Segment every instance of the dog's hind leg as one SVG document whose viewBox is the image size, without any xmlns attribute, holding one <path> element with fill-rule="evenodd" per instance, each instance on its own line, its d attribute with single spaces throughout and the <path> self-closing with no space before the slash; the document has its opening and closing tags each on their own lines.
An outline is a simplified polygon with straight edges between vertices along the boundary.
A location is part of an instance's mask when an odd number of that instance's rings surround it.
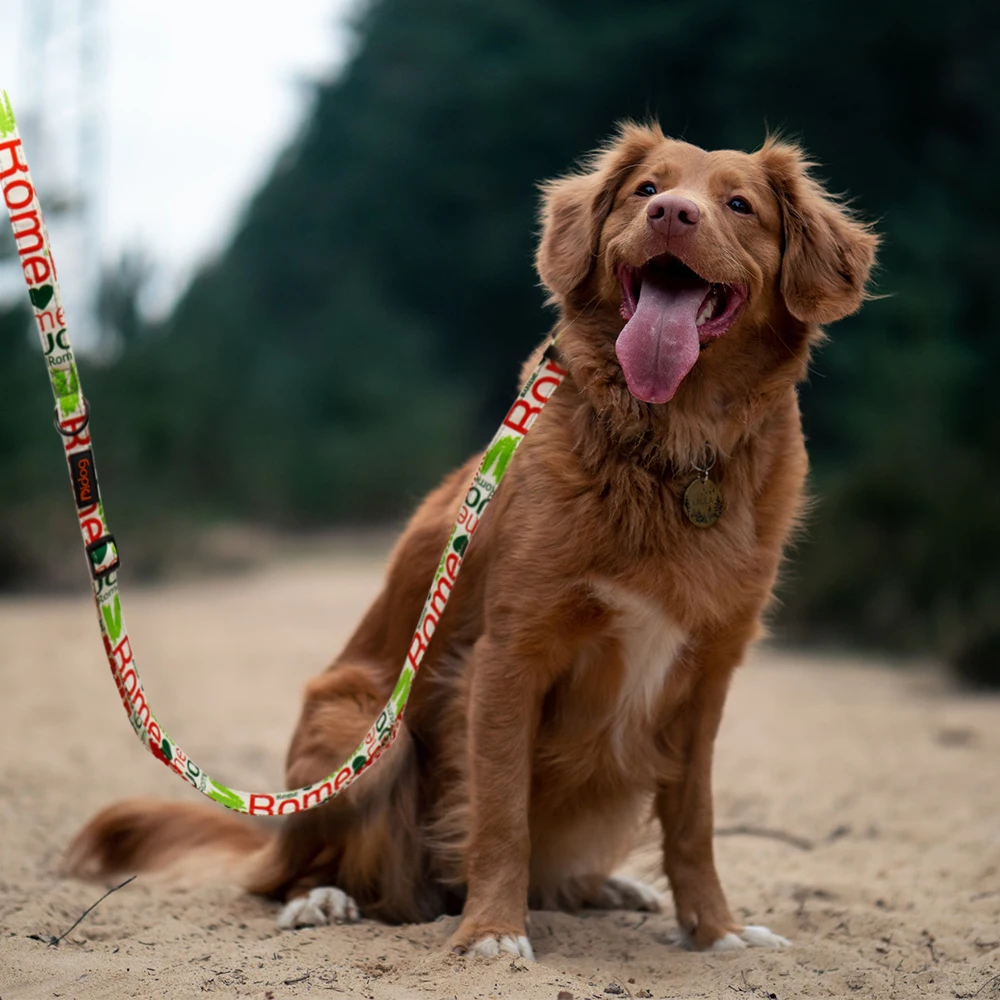
<svg viewBox="0 0 1000 1000">
<path fill-rule="evenodd" d="M 417 810 L 417 777 L 412 740 L 405 724 L 401 724 L 395 742 L 384 752 L 377 765 L 347 791 L 319 807 L 287 817 L 267 857 L 262 860 L 249 890 L 288 901 L 278 920 L 281 927 L 356 921 L 360 913 L 389 921 L 424 919 L 430 900 L 420 885 L 422 869 Z M 375 669 L 357 663 L 337 667 L 313 679 L 307 686 L 305 703 L 289 750 L 286 779 L 291 788 L 323 779 L 348 759 L 364 737 L 388 697 Z"/>
<path fill-rule="evenodd" d="M 660 912 L 664 906 L 662 896 L 654 887 L 640 880 L 624 875 L 593 875 L 589 876 L 570 876 L 558 885 L 556 902 L 559 908 L 573 912 L 583 908 L 655 912 Z"/>
</svg>

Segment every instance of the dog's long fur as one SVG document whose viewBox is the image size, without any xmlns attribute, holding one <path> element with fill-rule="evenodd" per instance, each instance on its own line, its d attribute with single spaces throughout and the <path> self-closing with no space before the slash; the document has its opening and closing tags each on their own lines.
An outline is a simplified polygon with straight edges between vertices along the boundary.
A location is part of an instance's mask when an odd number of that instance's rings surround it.
<svg viewBox="0 0 1000 1000">
<path fill-rule="evenodd" d="M 545 185 L 537 269 L 559 311 L 559 358 L 569 374 L 517 455 L 492 506 L 486 511 L 414 689 L 402 734 L 370 776 L 323 808 L 288 817 L 273 836 L 211 807 L 129 802 L 113 805 L 93 818 L 68 849 L 68 870 L 87 875 L 182 866 L 188 851 L 227 852 L 246 889 L 288 900 L 325 884 L 354 895 L 363 913 L 390 921 L 422 920 L 461 909 L 464 916 L 451 944 L 462 949 L 489 937 L 525 935 L 527 904 L 574 907 L 595 901 L 652 804 L 662 826 L 663 856 L 681 926 L 701 948 L 740 928 L 726 904 L 713 861 L 711 771 L 713 745 L 732 673 L 759 630 L 788 534 L 797 521 L 807 466 L 796 393 L 819 327 L 860 307 L 877 239 L 811 178 L 799 148 L 770 139 L 756 154 L 706 151 L 664 138 L 657 126 L 626 125 L 580 172 Z M 478 457 L 451 475 L 422 502 L 394 551 L 383 590 L 331 668 L 310 682 L 286 761 L 289 787 L 321 779 L 348 757 L 386 700 L 405 657 L 414 623 Z M 670 403 L 652 405 L 630 396 L 615 354 L 622 296 L 615 269 L 621 261 L 639 265 L 668 246 L 649 226 L 636 188 L 646 181 L 694 199 L 702 221 L 677 253 L 708 280 L 747 284 L 750 298 L 730 331 L 708 345 Z M 708 451 L 718 458 L 711 475 L 725 496 L 725 513 L 713 528 L 695 527 L 682 514 L 682 495 Z M 726 206 L 735 191 L 751 201 L 753 216 L 738 216 Z"/>
</svg>

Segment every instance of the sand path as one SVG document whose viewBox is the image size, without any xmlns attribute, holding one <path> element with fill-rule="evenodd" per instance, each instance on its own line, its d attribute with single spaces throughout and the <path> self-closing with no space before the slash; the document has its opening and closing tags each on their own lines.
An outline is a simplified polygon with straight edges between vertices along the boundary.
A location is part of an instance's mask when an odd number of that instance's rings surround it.
<svg viewBox="0 0 1000 1000">
<path fill-rule="evenodd" d="M 62 933 L 103 890 L 53 875 L 68 837 L 93 810 L 121 794 L 199 798 L 142 751 L 126 723 L 104 663 L 89 600 L 83 589 L 75 596 L 0 601 L 0 999 L 201 996 L 419 998 L 605 998 L 611 996 L 690 998 L 923 997 L 1000 997 L 1000 700 L 959 696 L 928 673 L 903 672 L 875 664 L 762 651 L 738 675 L 719 743 L 716 773 L 719 865 L 732 905 L 748 923 L 764 923 L 795 941 L 788 952 L 751 951 L 709 956 L 684 952 L 669 944 L 673 915 L 538 913 L 532 920 L 537 963 L 457 959 L 441 949 L 455 921 L 393 928 L 374 924 L 279 933 L 271 905 L 226 888 L 168 889 L 141 878 L 106 900 L 56 949 L 29 936 Z M 125 608 L 148 693 L 173 738 L 216 776 L 246 789 L 279 787 L 284 747 L 296 716 L 301 683 L 324 666 L 377 588 L 380 567 L 374 562 L 318 555 L 232 579 L 125 591 Z M 636 855 L 634 868 L 655 868 L 655 851 L 648 847 Z M 790 841 L 746 833 L 760 828 L 786 832 Z"/>
</svg>

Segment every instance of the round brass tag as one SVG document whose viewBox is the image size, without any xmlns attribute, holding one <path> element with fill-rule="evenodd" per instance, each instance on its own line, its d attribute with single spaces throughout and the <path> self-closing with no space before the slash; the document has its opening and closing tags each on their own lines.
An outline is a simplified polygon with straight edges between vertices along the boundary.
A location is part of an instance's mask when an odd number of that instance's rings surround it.
<svg viewBox="0 0 1000 1000">
<path fill-rule="evenodd" d="M 686 488 L 683 499 L 683 508 L 686 516 L 695 525 L 701 527 L 708 527 L 715 524 L 723 514 L 724 506 L 721 492 L 713 482 L 707 479 L 697 479 Z"/>
</svg>

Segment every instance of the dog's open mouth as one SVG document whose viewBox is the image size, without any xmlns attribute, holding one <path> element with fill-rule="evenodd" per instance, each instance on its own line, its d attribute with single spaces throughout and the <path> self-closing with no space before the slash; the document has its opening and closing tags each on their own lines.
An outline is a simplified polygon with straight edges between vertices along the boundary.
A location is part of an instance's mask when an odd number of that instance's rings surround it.
<svg viewBox="0 0 1000 1000">
<path fill-rule="evenodd" d="M 729 331 L 748 295 L 747 287 L 707 281 L 677 258 L 665 253 L 639 267 L 619 265 L 618 274 L 622 289 L 621 313 L 625 323 L 616 343 L 616 351 L 632 396 L 647 402 L 660 403 L 669 401 L 697 360 L 702 346 Z"/>
</svg>

